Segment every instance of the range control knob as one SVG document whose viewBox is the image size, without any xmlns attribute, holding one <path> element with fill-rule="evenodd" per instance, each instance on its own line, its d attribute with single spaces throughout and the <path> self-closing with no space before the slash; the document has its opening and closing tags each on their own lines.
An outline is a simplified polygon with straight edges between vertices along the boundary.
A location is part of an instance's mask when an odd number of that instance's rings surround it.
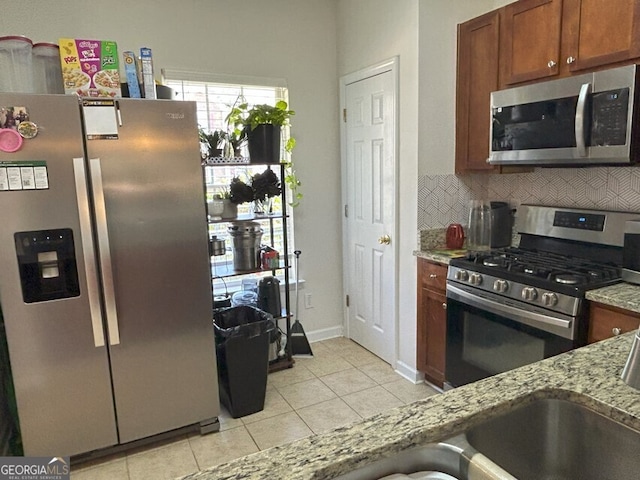
<svg viewBox="0 0 640 480">
<path fill-rule="evenodd" d="M 504 293 L 508 291 L 509 286 L 508 282 L 505 280 L 499 279 L 495 281 L 493 285 L 493 290 L 500 293 Z"/>
<path fill-rule="evenodd" d="M 542 302 L 545 306 L 550 307 L 551 307 L 555 306 L 558 302 L 558 298 L 556 294 L 551 292 L 544 292 L 542 296 Z"/>
<path fill-rule="evenodd" d="M 454 275 L 456 280 L 461 281 L 466 281 L 469 279 L 469 275 L 467 271 L 465 270 L 457 270 Z"/>
<path fill-rule="evenodd" d="M 538 294 L 537 290 L 533 287 L 525 287 L 522 289 L 521 296 L 522 298 L 527 301 L 532 301 L 537 299 L 538 295 Z"/>
<path fill-rule="evenodd" d="M 482 284 L 483 279 L 482 275 L 481 275 L 477 273 L 472 273 L 470 276 L 469 282 L 473 285 L 478 286 Z"/>
</svg>

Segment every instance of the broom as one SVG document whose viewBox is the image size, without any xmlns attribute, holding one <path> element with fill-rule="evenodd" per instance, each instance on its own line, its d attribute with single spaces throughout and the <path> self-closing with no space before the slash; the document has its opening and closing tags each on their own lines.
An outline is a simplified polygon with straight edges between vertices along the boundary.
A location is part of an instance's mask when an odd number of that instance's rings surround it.
<svg viewBox="0 0 640 480">
<path fill-rule="evenodd" d="M 291 352 L 293 356 L 313 356 L 312 350 L 305 333 L 303 327 L 298 318 L 299 306 L 299 257 L 302 251 L 298 250 L 294 251 L 296 267 L 296 308 L 295 313 L 296 317 L 295 321 L 291 327 L 290 332 Z"/>
</svg>

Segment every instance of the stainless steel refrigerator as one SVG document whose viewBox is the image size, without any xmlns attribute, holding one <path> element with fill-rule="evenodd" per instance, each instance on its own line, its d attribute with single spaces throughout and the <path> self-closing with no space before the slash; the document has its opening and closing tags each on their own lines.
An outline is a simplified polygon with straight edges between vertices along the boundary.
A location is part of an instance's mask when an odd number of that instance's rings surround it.
<svg viewBox="0 0 640 480">
<path fill-rule="evenodd" d="M 130 99 L 90 100 L 68 95 L 24 95 L 0 93 L 0 126 L 15 132 L 0 131 L 0 305 L 3 313 L 20 427 L 25 455 L 73 455 L 120 444 L 192 424 L 215 431 L 219 409 L 207 226 L 195 106 L 193 102 Z"/>
</svg>

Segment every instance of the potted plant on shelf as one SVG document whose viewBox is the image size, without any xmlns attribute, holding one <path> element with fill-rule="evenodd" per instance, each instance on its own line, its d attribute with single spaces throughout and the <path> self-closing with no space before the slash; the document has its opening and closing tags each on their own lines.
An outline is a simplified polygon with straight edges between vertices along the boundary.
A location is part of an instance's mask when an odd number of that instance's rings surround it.
<svg viewBox="0 0 640 480">
<path fill-rule="evenodd" d="M 198 131 L 199 135 L 199 139 L 202 147 L 202 152 L 204 159 L 209 158 L 213 158 L 222 156 L 222 149 L 224 142 L 227 137 L 227 133 L 222 130 L 215 130 L 209 133 L 205 132 L 200 126 Z"/>
<path fill-rule="evenodd" d="M 227 132 L 227 143 L 229 147 L 229 156 L 242 157 L 242 153 L 241 150 L 242 146 L 246 141 L 246 134 L 244 130 L 233 129 Z"/>
<path fill-rule="evenodd" d="M 228 211 L 223 214 L 223 218 L 232 218 L 237 216 L 237 207 L 239 204 L 253 201 L 254 195 L 253 188 L 238 177 L 234 177 L 231 181 L 229 188 L 228 198 L 229 202 Z"/>
<path fill-rule="evenodd" d="M 280 149 L 281 127 L 289 124 L 289 118 L 296 113 L 288 108 L 287 102 L 281 100 L 277 102 L 275 106 L 264 104 L 256 105 L 250 108 L 246 102 L 240 103 L 233 106 L 227 118 L 227 123 L 234 126 L 234 132 L 243 131 L 246 136 L 249 152 L 250 162 L 256 164 L 271 164 L 280 163 Z"/>
<path fill-rule="evenodd" d="M 281 186 L 279 178 L 276 175 L 269 167 L 264 172 L 256 174 L 251 178 L 251 186 L 253 190 L 254 208 L 254 214 L 259 216 L 262 215 L 269 215 L 272 211 L 272 202 L 273 198 L 281 194 Z"/>
<path fill-rule="evenodd" d="M 241 95 L 235 102 L 226 118 L 229 131 L 237 135 L 242 134 L 247 141 L 249 150 L 250 162 L 254 164 L 271 164 L 280 163 L 281 126 L 290 126 L 290 118 L 296 113 L 289 109 L 286 101 L 278 101 L 275 106 L 262 104 L 250 107 Z M 301 184 L 293 167 L 293 163 L 290 159 L 290 155 L 296 144 L 295 138 L 291 136 L 285 140 L 284 150 L 289 155 L 289 160 L 281 160 L 285 165 L 284 183 L 288 186 L 292 193 L 292 200 L 288 203 L 293 207 L 298 206 L 303 196 L 299 189 Z"/>
</svg>

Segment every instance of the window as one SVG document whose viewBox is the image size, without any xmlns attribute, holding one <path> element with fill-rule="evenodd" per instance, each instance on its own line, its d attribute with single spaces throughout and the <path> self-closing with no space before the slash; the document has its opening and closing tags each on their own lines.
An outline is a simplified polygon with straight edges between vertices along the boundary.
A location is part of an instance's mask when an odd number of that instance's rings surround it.
<svg viewBox="0 0 640 480">
<path fill-rule="evenodd" d="M 250 105 L 263 104 L 275 105 L 278 100 L 288 101 L 287 90 L 282 80 L 272 79 L 241 78 L 234 82 L 225 77 L 181 71 L 163 70 L 164 84 L 177 92 L 177 99 L 197 102 L 197 118 L 199 126 L 206 131 L 227 130 L 226 117 L 232 107 L 240 98 Z M 237 176 L 244 180 L 249 176 L 263 171 L 266 167 L 261 165 L 247 167 L 228 165 L 229 166 L 204 167 L 204 177 L 207 198 L 228 186 L 233 177 Z M 214 258 L 212 275 L 221 275 L 233 261 L 231 250 L 232 240 L 228 233 L 228 222 L 209 224 L 209 234 L 226 239 L 227 255 Z M 262 244 L 272 245 L 280 252 L 284 251 L 282 220 L 276 219 L 272 221 L 273 231 L 265 221 L 263 228 Z M 292 209 L 287 207 L 287 225 L 289 250 L 293 251 L 293 226 Z M 249 213 L 250 205 L 247 203 L 239 205 L 239 214 Z M 274 198 L 274 204 L 276 208 L 280 207 L 281 198 Z M 276 174 L 280 174 L 280 168 L 273 168 Z M 286 132 L 282 137 L 289 138 Z M 248 155 L 245 149 L 242 155 Z M 284 181 L 281 186 L 285 188 Z"/>
</svg>

